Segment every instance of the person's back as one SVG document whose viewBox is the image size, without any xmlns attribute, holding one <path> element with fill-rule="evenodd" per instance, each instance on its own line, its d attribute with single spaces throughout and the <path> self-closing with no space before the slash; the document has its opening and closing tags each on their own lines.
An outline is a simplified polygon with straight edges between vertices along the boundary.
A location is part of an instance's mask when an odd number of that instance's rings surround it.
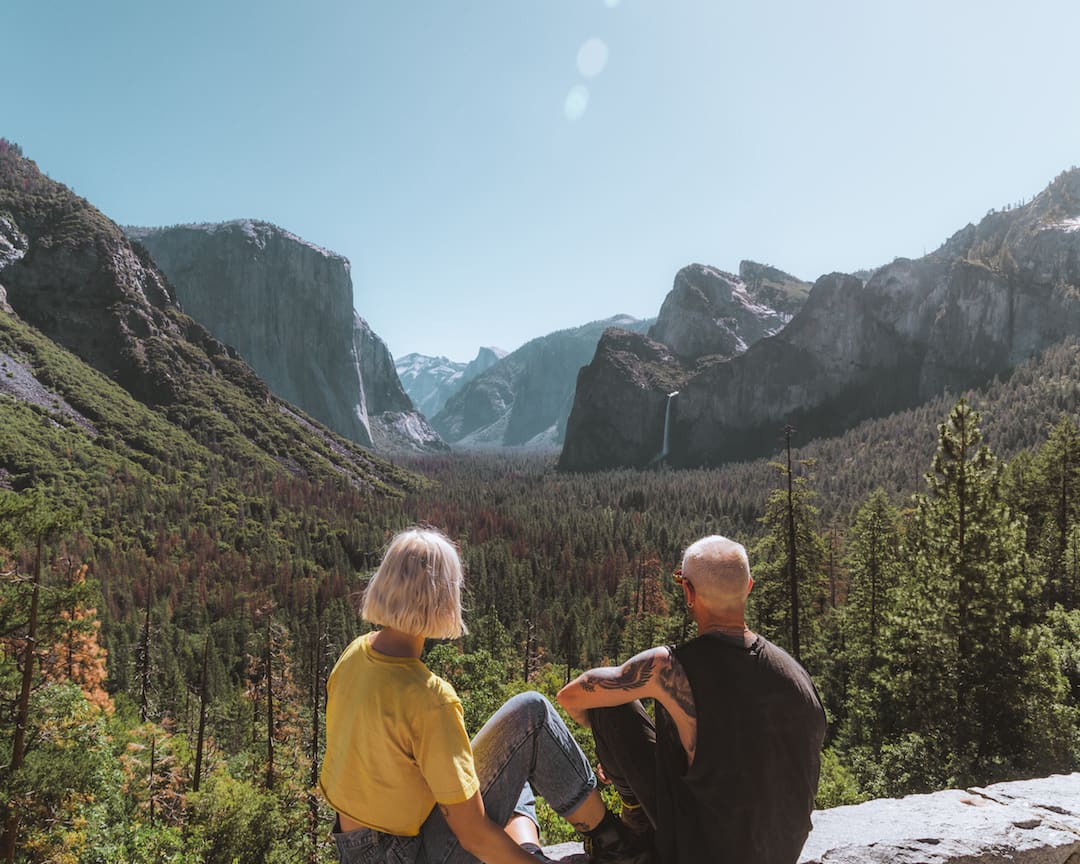
<svg viewBox="0 0 1080 864">
<path fill-rule="evenodd" d="M 810 820 L 820 767 L 820 751 L 825 729 L 825 713 L 807 672 L 783 650 L 757 635 L 749 645 L 722 635 L 704 635 L 674 650 L 691 686 L 697 717 L 697 747 L 692 767 L 686 771 L 686 753 L 664 708 L 657 709 L 658 850 L 664 862 L 710 862 L 714 864 L 794 864 L 811 828 Z"/>
</svg>

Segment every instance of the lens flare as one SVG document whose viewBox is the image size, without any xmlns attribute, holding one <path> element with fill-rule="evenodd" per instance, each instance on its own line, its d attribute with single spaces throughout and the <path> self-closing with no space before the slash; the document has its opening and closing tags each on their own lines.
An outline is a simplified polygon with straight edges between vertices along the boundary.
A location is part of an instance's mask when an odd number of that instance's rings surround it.
<svg viewBox="0 0 1080 864">
<path fill-rule="evenodd" d="M 583 77 L 590 78 L 598 75 L 605 69 L 608 59 L 608 48 L 605 42 L 598 38 L 590 38 L 579 48 L 577 59 L 578 70 Z"/>
<path fill-rule="evenodd" d="M 589 93 L 587 88 L 582 85 L 575 85 L 568 93 L 565 101 L 564 112 L 567 119 L 572 121 L 580 119 L 585 113 L 588 103 Z"/>
</svg>

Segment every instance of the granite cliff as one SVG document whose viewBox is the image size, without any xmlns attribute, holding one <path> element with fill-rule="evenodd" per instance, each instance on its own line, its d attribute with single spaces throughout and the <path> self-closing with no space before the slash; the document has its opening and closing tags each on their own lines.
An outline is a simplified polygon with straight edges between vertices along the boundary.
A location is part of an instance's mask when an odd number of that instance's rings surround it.
<svg viewBox="0 0 1080 864">
<path fill-rule="evenodd" d="M 0 138 L 0 279 L 6 299 L 3 312 L 11 383 L 25 382 L 16 394 L 16 408 L 37 392 L 53 392 L 49 405 L 69 403 L 82 419 L 76 424 L 93 436 L 96 424 L 123 428 L 123 442 L 114 434 L 102 437 L 102 447 L 130 446 L 141 454 L 136 460 L 147 470 L 161 469 L 164 451 L 154 449 L 166 437 L 186 452 L 167 455 L 182 461 L 193 452 L 203 452 L 203 459 L 224 459 L 265 476 L 341 477 L 357 488 L 401 489 L 403 474 L 362 448 L 320 426 L 274 395 L 239 356 L 176 306 L 171 286 L 143 248 L 130 242 L 117 225 L 81 197 L 45 175 L 13 145 Z M 84 363 L 122 387 L 139 405 L 125 405 L 111 396 L 95 400 L 72 391 L 67 377 L 85 378 Z M 31 358 L 49 353 L 47 345 L 62 346 L 50 353 L 60 357 L 44 377 Z"/>
<path fill-rule="evenodd" d="M 386 346 L 354 310 L 349 261 L 266 222 L 239 220 L 233 222 L 160 228 L 126 228 L 128 236 L 140 243 L 167 276 L 183 309 L 238 352 L 278 395 L 351 440 L 385 451 L 446 449 L 432 428 L 415 410 L 403 390 Z"/>
<path fill-rule="evenodd" d="M 698 358 L 692 367 L 669 364 L 663 387 L 617 366 L 608 355 L 620 350 L 625 361 L 625 346 L 605 336 L 589 369 L 583 370 L 559 466 L 572 471 L 647 464 L 640 454 L 660 451 L 655 415 L 663 417 L 666 392 L 679 391 L 672 405 L 668 462 L 682 466 L 710 464 L 772 453 L 783 425 L 794 425 L 803 441 L 841 431 L 859 421 L 909 407 L 946 390 L 980 385 L 1080 329 L 1080 170 L 1063 174 L 1029 204 L 1007 212 L 990 213 L 977 225 L 967 225 L 934 252 L 918 260 L 899 259 L 877 270 L 868 281 L 836 272 L 818 278 L 805 304 L 783 330 L 752 345 L 746 352 L 728 359 Z M 602 394 L 618 391 L 625 396 L 614 406 Z M 619 438 L 611 438 L 611 427 L 619 428 Z"/>
<path fill-rule="evenodd" d="M 648 337 L 667 345 L 678 355 L 688 358 L 719 354 L 730 357 L 740 353 L 762 338 L 779 332 L 791 319 L 809 293 L 810 286 L 780 271 L 744 260 L 739 277 L 698 263 L 687 266 L 676 275 L 673 287 L 665 299 L 656 322 L 649 330 Z"/>
<path fill-rule="evenodd" d="M 573 402 L 575 381 L 579 370 L 593 356 L 600 336 L 608 326 L 617 326 L 644 331 L 650 324 L 624 315 L 557 332 L 532 340 L 500 360 L 456 392 L 432 422 L 442 438 L 456 447 L 482 449 L 524 446 L 545 449 L 556 448 L 563 441 L 566 420 Z"/>
<path fill-rule="evenodd" d="M 452 361 L 445 357 L 432 357 L 416 353 L 411 353 L 395 360 L 396 371 L 404 389 L 417 409 L 430 418 L 437 415 L 451 396 L 467 383 L 506 356 L 507 352 L 495 347 L 481 347 L 476 357 L 468 363 Z"/>
</svg>

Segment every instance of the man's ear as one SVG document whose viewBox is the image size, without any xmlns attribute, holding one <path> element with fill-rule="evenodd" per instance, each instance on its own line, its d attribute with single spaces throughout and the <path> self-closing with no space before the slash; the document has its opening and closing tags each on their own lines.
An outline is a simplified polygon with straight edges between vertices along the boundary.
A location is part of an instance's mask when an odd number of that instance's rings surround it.
<svg viewBox="0 0 1080 864">
<path fill-rule="evenodd" d="M 683 586 L 685 594 L 686 603 L 688 608 L 693 608 L 696 597 L 696 590 L 693 584 L 688 580 L 683 582 Z"/>
<path fill-rule="evenodd" d="M 748 581 L 747 594 L 749 594 L 752 590 L 754 583 L 752 576 L 747 579 L 749 580 Z"/>
</svg>

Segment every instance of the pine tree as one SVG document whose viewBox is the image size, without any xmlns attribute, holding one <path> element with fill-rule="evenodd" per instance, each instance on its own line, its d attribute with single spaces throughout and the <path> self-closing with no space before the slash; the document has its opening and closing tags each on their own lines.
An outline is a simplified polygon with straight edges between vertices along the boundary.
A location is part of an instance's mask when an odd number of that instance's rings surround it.
<svg viewBox="0 0 1080 864">
<path fill-rule="evenodd" d="M 848 670 L 843 707 L 845 715 L 841 738 L 845 747 L 869 746 L 875 753 L 880 749 L 882 726 L 882 698 L 878 674 L 884 662 L 884 631 L 889 599 L 900 578 L 899 514 L 882 489 L 874 492 L 857 513 L 848 540 L 845 563 L 848 579 L 847 599 L 841 615 L 845 665 Z"/>
<path fill-rule="evenodd" d="M 755 581 L 748 610 L 751 626 L 794 654 L 796 634 L 799 639 L 798 652 L 804 665 L 813 673 L 819 671 L 823 662 L 820 630 L 828 604 L 827 571 L 828 550 L 824 540 L 817 530 L 818 512 L 813 503 L 814 493 L 810 488 L 812 461 L 802 460 L 798 463 L 804 473 L 793 478 L 784 465 L 774 464 L 785 484 L 771 493 L 760 521 L 765 527 L 765 533 L 755 546 L 750 557 Z M 793 602 L 792 584 L 796 588 L 797 604 Z M 796 627 L 795 618 L 801 619 Z"/>
<path fill-rule="evenodd" d="M 978 414 L 962 399 L 939 428 L 939 448 L 927 480 L 928 492 L 918 498 L 909 536 L 904 573 L 893 599 L 889 638 L 890 713 L 896 714 L 892 754 L 903 764 L 892 769 L 908 775 L 910 788 L 929 788 L 942 782 L 962 784 L 982 782 L 1010 773 L 1025 748 L 1023 719 L 1029 659 L 1021 638 L 1022 612 L 1033 591 L 1024 544 L 1024 523 L 1006 507 L 1001 490 L 1001 465 L 981 441 Z"/>
<path fill-rule="evenodd" d="M 61 613 L 69 604 L 65 597 L 55 592 L 43 610 L 42 599 L 47 541 L 74 525 L 74 514 L 53 507 L 42 492 L 36 491 L 21 495 L 4 491 L 0 493 L 0 549 L 16 550 L 24 543 L 31 543 L 34 547 L 32 573 L 27 577 L 22 576 L 17 565 L 8 571 L 0 564 L 0 570 L 13 579 L 10 603 L 0 602 L 6 616 L 14 614 L 17 622 L 5 621 L 4 637 L 24 625 L 25 635 L 12 641 L 3 656 L 16 656 L 18 691 L 12 716 L 2 719 L 13 728 L 10 758 L 4 773 L 5 805 L 3 832 L 0 838 L 0 853 L 6 861 L 14 861 L 20 818 L 18 806 L 10 792 L 18 783 L 27 755 L 28 733 L 31 721 L 29 701 L 38 676 L 40 645 L 58 641 L 59 632 L 47 637 L 47 631 L 59 622 L 64 625 Z"/>
<path fill-rule="evenodd" d="M 1047 576 L 1042 606 L 1048 609 L 1058 602 L 1067 608 L 1080 608 L 1080 597 L 1067 571 L 1066 555 L 1071 528 L 1080 521 L 1080 431 L 1068 417 L 1062 417 L 1051 430 L 1045 444 L 1037 451 L 1026 472 L 1024 487 L 1020 504 L 1028 519 L 1028 549 L 1038 559 L 1040 568 Z"/>
</svg>

